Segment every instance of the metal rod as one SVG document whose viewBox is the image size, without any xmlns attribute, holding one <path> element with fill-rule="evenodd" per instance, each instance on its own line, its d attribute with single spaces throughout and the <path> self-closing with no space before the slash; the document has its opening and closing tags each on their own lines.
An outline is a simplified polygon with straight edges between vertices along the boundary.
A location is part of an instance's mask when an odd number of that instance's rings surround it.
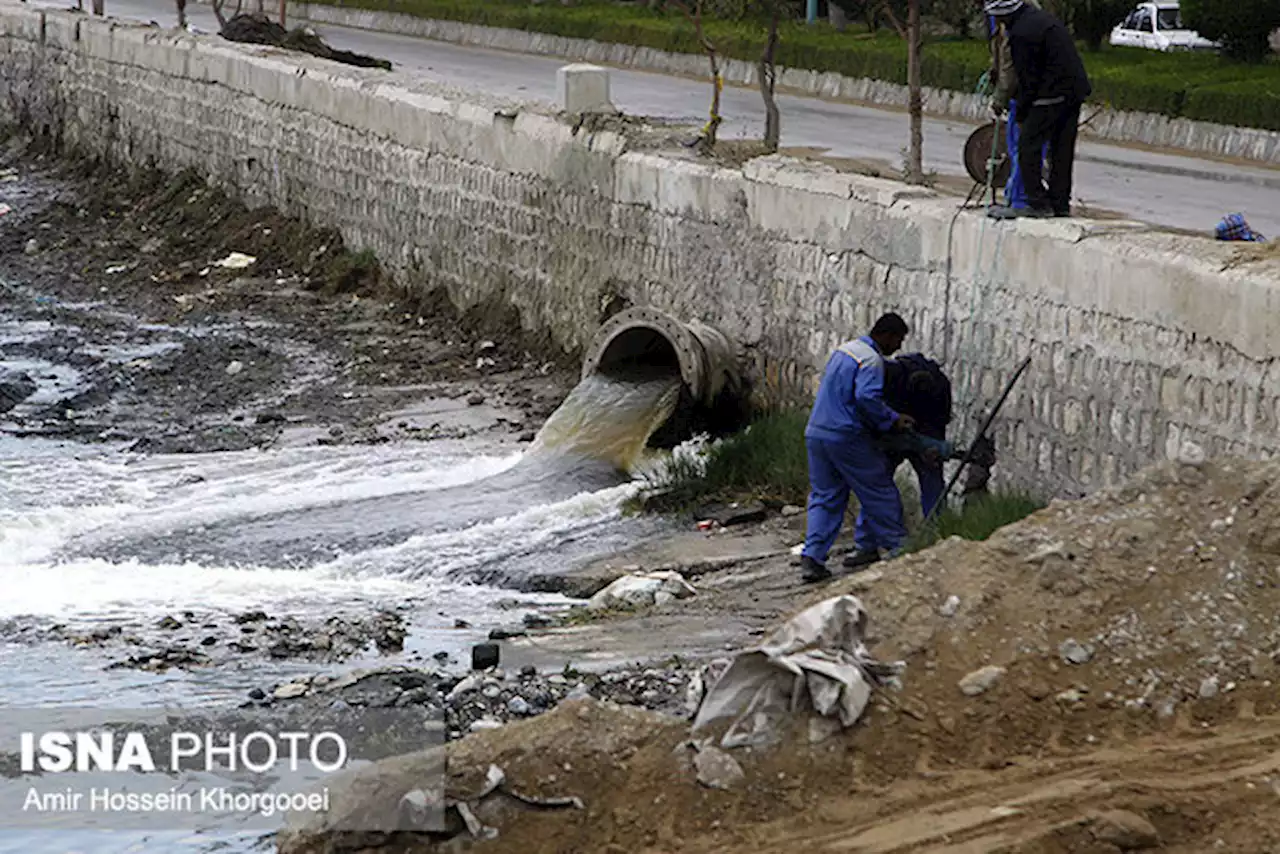
<svg viewBox="0 0 1280 854">
<path fill-rule="evenodd" d="M 924 520 L 925 524 L 930 523 L 945 505 L 948 497 L 966 466 L 970 463 L 974 449 L 985 435 L 1019 379 L 1029 366 L 1032 359 L 1029 355 L 1023 361 L 1005 386 L 1003 392 L 983 423 L 974 440 L 969 446 L 959 465 L 945 487 L 944 491 L 930 511 L 929 516 Z"/>
</svg>

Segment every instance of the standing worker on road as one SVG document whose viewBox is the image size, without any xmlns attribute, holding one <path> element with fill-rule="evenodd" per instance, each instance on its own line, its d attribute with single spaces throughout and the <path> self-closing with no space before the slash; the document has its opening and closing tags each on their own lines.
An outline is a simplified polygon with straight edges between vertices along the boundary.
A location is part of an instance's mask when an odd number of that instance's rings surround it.
<svg viewBox="0 0 1280 854">
<path fill-rule="evenodd" d="M 803 579 L 808 582 L 823 581 L 831 576 L 825 560 L 841 528 L 851 489 L 861 504 L 855 528 L 856 553 L 844 562 L 850 569 L 868 565 L 880 559 L 880 550 L 897 551 L 906 537 L 901 498 L 895 485 L 888 457 L 877 441 L 877 435 L 892 431 L 905 432 L 914 428 L 914 420 L 893 410 L 883 401 L 884 359 L 900 349 L 910 329 L 898 314 L 888 313 L 878 319 L 869 334 L 841 345 L 831 356 L 824 371 L 805 434 L 811 490 L 808 502 L 806 539 L 801 560 Z"/>
<path fill-rule="evenodd" d="M 1007 34 L 1018 83 L 1018 95 L 1015 119 L 1019 125 L 1018 162 L 1027 199 L 1027 208 L 1020 210 L 1006 209 L 991 211 L 996 218 L 1069 216 L 1075 150 L 1081 106 L 1092 90 L 1085 68 L 1071 36 L 1064 24 L 1045 11 L 1030 6 L 1023 0 L 986 0 L 985 11 L 999 20 Z M 1050 169 L 1047 190 L 1043 178 L 1042 150 L 1047 143 Z"/>
<path fill-rule="evenodd" d="M 987 20 L 992 63 L 990 77 L 994 84 L 991 106 L 993 118 L 1000 119 L 1007 113 L 1017 115 L 1017 76 L 1014 66 L 1007 31 L 998 18 L 988 15 Z M 1005 122 L 1006 134 L 1006 149 L 1012 167 L 1004 189 L 1006 207 L 1016 210 L 1024 209 L 1028 206 L 1018 159 L 1019 143 L 1019 127 L 1017 121 L 1009 120 Z M 1040 9 L 1039 0 L 1025 0 L 1035 8 Z"/>
</svg>

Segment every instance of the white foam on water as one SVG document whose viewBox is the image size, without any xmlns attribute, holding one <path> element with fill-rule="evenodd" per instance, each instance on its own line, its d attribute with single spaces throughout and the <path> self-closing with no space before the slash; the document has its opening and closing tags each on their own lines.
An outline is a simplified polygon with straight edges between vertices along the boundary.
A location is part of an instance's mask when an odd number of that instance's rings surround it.
<svg viewBox="0 0 1280 854">
<path fill-rule="evenodd" d="M 63 443 L 23 443 L 22 455 L 0 461 L 0 574 L 18 566 L 47 561 L 77 538 L 161 533 L 181 527 L 197 526 L 367 498 L 428 491 L 467 484 L 507 470 L 518 462 L 520 456 L 466 456 L 460 453 L 446 454 L 426 446 L 314 448 L 146 458 Z M 0 452 L 17 445 L 5 442 Z"/>
<path fill-rule="evenodd" d="M 135 559 L 101 560 L 88 547 L 72 558 L 58 555 L 69 543 L 218 522 L 363 498 L 432 491 L 474 482 L 511 469 L 521 456 L 467 456 L 461 449 L 447 454 L 428 445 L 288 449 L 280 451 L 141 458 L 108 448 L 23 442 L 23 458 L 0 462 L 0 580 L 7 592 L 0 600 L 0 618 L 35 617 L 72 623 L 146 616 L 186 609 L 228 611 L 263 608 L 302 613 L 349 611 L 413 599 L 458 602 L 496 599 L 501 591 L 455 580 L 459 573 L 545 550 L 619 517 L 622 502 L 640 488 L 639 482 L 579 494 L 464 528 L 414 537 L 397 545 L 366 549 L 311 568 L 219 565 L 215 562 L 151 563 Z"/>
<path fill-rule="evenodd" d="M 413 537 L 396 545 L 368 550 L 341 558 L 318 567 L 317 571 L 335 576 L 365 579 L 389 578 L 446 580 L 452 576 L 517 556 L 550 549 L 571 537 L 620 517 L 623 503 L 644 486 L 639 481 L 591 492 L 583 492 L 564 500 L 536 506 L 511 515 L 478 523 L 463 529 Z"/>
</svg>

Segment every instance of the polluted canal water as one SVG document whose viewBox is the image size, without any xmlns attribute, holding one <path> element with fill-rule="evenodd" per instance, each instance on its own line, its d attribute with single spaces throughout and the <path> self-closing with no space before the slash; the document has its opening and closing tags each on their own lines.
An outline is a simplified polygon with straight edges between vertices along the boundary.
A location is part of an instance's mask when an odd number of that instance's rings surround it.
<svg viewBox="0 0 1280 854">
<path fill-rule="evenodd" d="M 235 708 L 250 686 L 277 684 L 303 674 L 417 660 L 448 652 L 456 670 L 465 670 L 468 646 L 485 636 L 480 628 L 505 619 L 499 606 L 529 573 L 553 571 L 658 533 L 665 522 L 622 515 L 621 504 L 641 486 L 632 474 L 646 457 L 646 441 L 675 411 L 682 383 L 669 369 L 629 370 L 584 377 L 522 453 L 449 440 L 356 446 L 316 446 L 208 453 L 146 455 L 119 444 L 23 436 L 15 429 L 0 438 L 0 572 L 6 594 L 0 600 L 3 705 L 11 710 L 52 709 Z M 262 834 L 231 835 L 222 827 L 195 833 L 6 830 L 0 851 L 90 851 L 247 850 L 270 847 Z M 351 626 L 354 655 L 336 664 L 278 655 L 247 633 L 257 612 L 304 628 L 338 619 Z M 379 620 L 403 621 L 404 649 L 375 650 Z M 65 370 L 32 371 L 41 382 L 40 405 L 67 392 Z M 163 647 L 183 651 L 172 667 L 131 666 Z M 520 594 L 525 608 L 564 605 L 561 596 Z M 5 340 L 15 346 L 50 330 L 26 331 Z"/>
</svg>

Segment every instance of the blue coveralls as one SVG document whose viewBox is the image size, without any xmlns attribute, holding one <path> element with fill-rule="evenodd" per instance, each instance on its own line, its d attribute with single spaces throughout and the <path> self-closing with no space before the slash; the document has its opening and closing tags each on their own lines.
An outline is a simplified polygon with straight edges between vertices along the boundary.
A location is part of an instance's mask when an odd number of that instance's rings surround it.
<svg viewBox="0 0 1280 854">
<path fill-rule="evenodd" d="M 906 535 L 901 501 L 887 454 L 875 443 L 875 432 L 889 432 L 899 415 L 883 402 L 884 364 L 882 353 L 870 337 L 865 336 L 839 346 L 827 363 L 805 433 L 811 489 L 807 511 L 807 530 L 803 554 L 824 565 L 829 552 L 838 535 L 852 490 L 861 504 L 855 527 L 855 543 L 859 551 L 894 550 L 900 547 Z"/>
<path fill-rule="evenodd" d="M 1008 106 L 1006 128 L 1006 136 L 1007 152 L 1012 164 L 1012 169 L 1004 189 L 1005 201 L 1008 206 L 1015 209 L 1026 209 L 1028 204 L 1018 159 L 1019 127 L 1016 120 L 1017 112 L 1017 101 L 1011 97 Z M 989 33 L 994 33 L 997 27 L 994 17 L 988 16 Z M 1042 152 L 1042 158 L 1047 152 L 1047 143 Z"/>
<path fill-rule="evenodd" d="M 938 453 L 943 460 L 949 458 L 953 451 L 951 443 L 920 433 L 910 435 L 896 436 L 889 442 L 881 442 L 887 453 L 891 468 L 895 470 L 904 460 L 910 462 L 917 475 L 923 516 L 927 518 L 945 489 L 943 467 L 941 461 L 932 464 L 923 458 L 922 452 L 932 450 Z"/>
<path fill-rule="evenodd" d="M 1019 209 L 1028 208 L 1028 203 L 1018 158 L 1019 134 L 1019 125 L 1015 119 L 1017 108 L 1016 99 L 1010 99 L 1008 114 L 1009 118 L 1006 123 L 1007 131 L 1007 149 L 1012 162 L 1012 169 L 1004 191 L 1007 205 L 1012 208 Z M 1042 149 L 1042 158 L 1047 156 L 1047 143 Z"/>
</svg>

